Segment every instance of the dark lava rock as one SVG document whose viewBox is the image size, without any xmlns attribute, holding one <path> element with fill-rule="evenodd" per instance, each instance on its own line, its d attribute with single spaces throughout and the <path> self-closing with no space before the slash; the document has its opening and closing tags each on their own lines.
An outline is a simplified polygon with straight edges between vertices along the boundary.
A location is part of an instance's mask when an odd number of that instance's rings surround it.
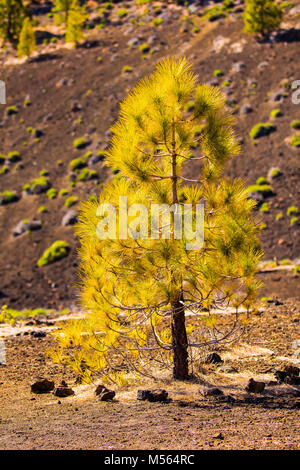
<svg viewBox="0 0 300 470">
<path fill-rule="evenodd" d="M 38 378 L 31 386 L 31 391 L 34 393 L 40 394 L 43 393 L 47 393 L 51 392 L 54 388 L 54 381 L 46 379 L 47 378 Z"/>
<path fill-rule="evenodd" d="M 240 110 L 240 114 L 244 114 L 245 115 L 250 113 L 254 110 L 253 109 L 249 103 L 244 103 L 246 104 L 241 105 Z"/>
<path fill-rule="evenodd" d="M 251 378 L 246 388 L 245 388 L 247 392 L 252 393 L 261 393 L 264 391 L 265 387 L 265 383 L 263 382 L 257 382 L 252 378 Z"/>
<path fill-rule="evenodd" d="M 107 389 L 104 385 L 100 384 L 99 384 L 96 389 L 95 392 L 96 395 L 100 401 L 108 401 L 112 400 L 115 396 L 115 391 Z"/>
<path fill-rule="evenodd" d="M 67 386 L 62 384 L 62 385 L 56 388 L 54 392 L 54 395 L 58 397 L 65 397 L 72 396 L 75 394 L 74 390 Z"/>
<path fill-rule="evenodd" d="M 214 352 L 209 354 L 208 355 L 205 360 L 205 363 L 210 364 L 210 363 L 214 364 L 218 364 L 223 363 L 223 361 L 220 356 L 220 355 Z"/>
<path fill-rule="evenodd" d="M 46 337 L 46 332 L 42 331 L 33 331 L 31 332 L 31 336 L 33 336 L 35 338 L 42 338 Z"/>
<path fill-rule="evenodd" d="M 137 395 L 137 399 L 140 400 L 147 400 L 150 402 L 164 402 L 168 401 L 168 393 L 166 390 L 160 389 L 149 390 L 145 389 L 147 390 L 138 390 Z"/>
</svg>

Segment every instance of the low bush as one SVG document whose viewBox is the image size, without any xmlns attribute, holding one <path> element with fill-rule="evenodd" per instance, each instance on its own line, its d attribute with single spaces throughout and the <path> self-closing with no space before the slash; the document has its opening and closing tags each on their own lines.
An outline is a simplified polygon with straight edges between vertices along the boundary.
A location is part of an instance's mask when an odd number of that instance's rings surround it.
<svg viewBox="0 0 300 470">
<path fill-rule="evenodd" d="M 67 242 L 62 240 L 58 240 L 58 241 L 53 242 L 51 246 L 45 250 L 43 254 L 39 259 L 37 263 L 39 267 L 45 266 L 56 261 L 65 257 L 66 257 L 69 251 L 69 246 Z"/>
</svg>

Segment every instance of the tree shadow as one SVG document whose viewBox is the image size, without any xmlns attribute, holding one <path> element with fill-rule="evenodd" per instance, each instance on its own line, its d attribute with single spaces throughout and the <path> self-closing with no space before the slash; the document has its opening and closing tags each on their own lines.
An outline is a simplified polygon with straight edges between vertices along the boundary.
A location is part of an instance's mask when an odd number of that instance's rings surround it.
<svg viewBox="0 0 300 470">
<path fill-rule="evenodd" d="M 61 56 L 57 54 L 51 53 L 45 53 L 43 54 L 38 55 L 40 56 L 30 58 L 28 61 L 28 62 L 33 63 L 37 63 L 49 61 L 61 58 Z"/>
<path fill-rule="evenodd" d="M 284 42 L 288 43 L 299 42 L 300 40 L 300 29 L 292 28 L 285 30 L 278 30 L 273 36 L 273 41 L 276 42 Z"/>
</svg>

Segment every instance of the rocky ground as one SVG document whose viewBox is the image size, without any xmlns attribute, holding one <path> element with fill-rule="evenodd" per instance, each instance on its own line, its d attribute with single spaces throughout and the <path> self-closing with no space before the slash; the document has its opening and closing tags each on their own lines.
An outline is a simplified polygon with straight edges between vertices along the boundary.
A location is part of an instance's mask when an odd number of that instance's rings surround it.
<svg viewBox="0 0 300 470">
<path fill-rule="evenodd" d="M 187 382 L 168 381 L 155 383 L 147 381 L 115 389 L 115 398 L 109 402 L 100 401 L 95 395 L 96 383 L 88 385 L 78 385 L 72 372 L 50 362 L 43 353 L 51 347 L 52 341 L 48 328 L 55 323 L 48 318 L 48 324 L 43 319 L 28 321 L 27 332 L 15 326 L 12 336 L 5 337 L 8 364 L 0 366 L 0 418 L 1 426 L 0 449 L 194 449 L 298 449 L 300 426 L 300 385 L 288 383 L 278 383 L 276 372 L 292 365 L 297 366 L 299 354 L 295 341 L 300 338 L 300 300 L 282 300 L 271 303 L 264 303 L 259 314 L 254 316 L 247 332 L 242 339 L 231 347 L 216 351 L 223 360 L 223 364 L 202 364 L 193 381 Z M 31 393 L 31 386 L 37 376 L 44 376 L 58 387 L 63 379 L 73 391 L 75 395 L 63 398 L 55 396 L 52 392 L 41 394 Z M 162 388 L 166 390 L 171 401 L 163 404 L 137 400 L 137 389 Z M 250 378 L 265 384 L 263 393 L 249 393 L 245 390 Z M 220 396 L 208 396 L 213 385 L 224 393 Z M 293 379 L 295 383 L 300 381 L 298 377 Z M 47 334 L 40 338 L 40 332 Z"/>
</svg>

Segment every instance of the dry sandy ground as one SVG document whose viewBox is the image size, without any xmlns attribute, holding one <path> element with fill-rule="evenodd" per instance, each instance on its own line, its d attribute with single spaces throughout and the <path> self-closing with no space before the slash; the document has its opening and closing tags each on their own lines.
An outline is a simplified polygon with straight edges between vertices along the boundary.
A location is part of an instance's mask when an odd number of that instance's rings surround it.
<svg viewBox="0 0 300 470">
<path fill-rule="evenodd" d="M 141 384 L 117 391 L 115 401 L 108 403 L 97 401 L 94 395 L 95 386 L 75 385 L 75 378 L 72 373 L 52 364 L 45 358 L 44 353 L 51 343 L 50 335 L 40 340 L 27 334 L 4 339 L 7 349 L 7 364 L 0 367 L 0 449 L 182 449 L 298 449 L 300 429 L 300 397 L 293 396 L 297 387 L 283 386 L 267 386 L 263 395 L 247 394 L 244 389 L 250 377 L 267 382 L 274 380 L 274 370 L 291 363 L 294 351 L 292 345 L 295 340 L 300 338 L 300 303 L 294 300 L 287 300 L 281 305 L 268 305 L 263 313 L 254 317 L 251 328 L 242 341 L 231 349 L 219 351 L 226 364 L 238 368 L 238 373 L 221 373 L 215 365 L 204 365 L 197 382 L 172 382 L 160 384 Z M 51 394 L 33 395 L 30 391 L 30 385 L 37 374 L 52 378 L 58 383 L 63 378 L 72 386 L 76 393 L 74 397 L 58 399 Z M 163 386 L 169 393 L 172 402 L 164 404 L 136 401 L 136 390 L 145 385 L 154 387 Z M 201 380 L 220 386 L 226 395 L 230 394 L 235 398 L 234 402 L 204 398 L 199 393 L 199 384 Z M 34 325 L 34 329 L 43 328 L 43 325 Z M 216 438 L 221 431 L 224 439 Z"/>
</svg>

